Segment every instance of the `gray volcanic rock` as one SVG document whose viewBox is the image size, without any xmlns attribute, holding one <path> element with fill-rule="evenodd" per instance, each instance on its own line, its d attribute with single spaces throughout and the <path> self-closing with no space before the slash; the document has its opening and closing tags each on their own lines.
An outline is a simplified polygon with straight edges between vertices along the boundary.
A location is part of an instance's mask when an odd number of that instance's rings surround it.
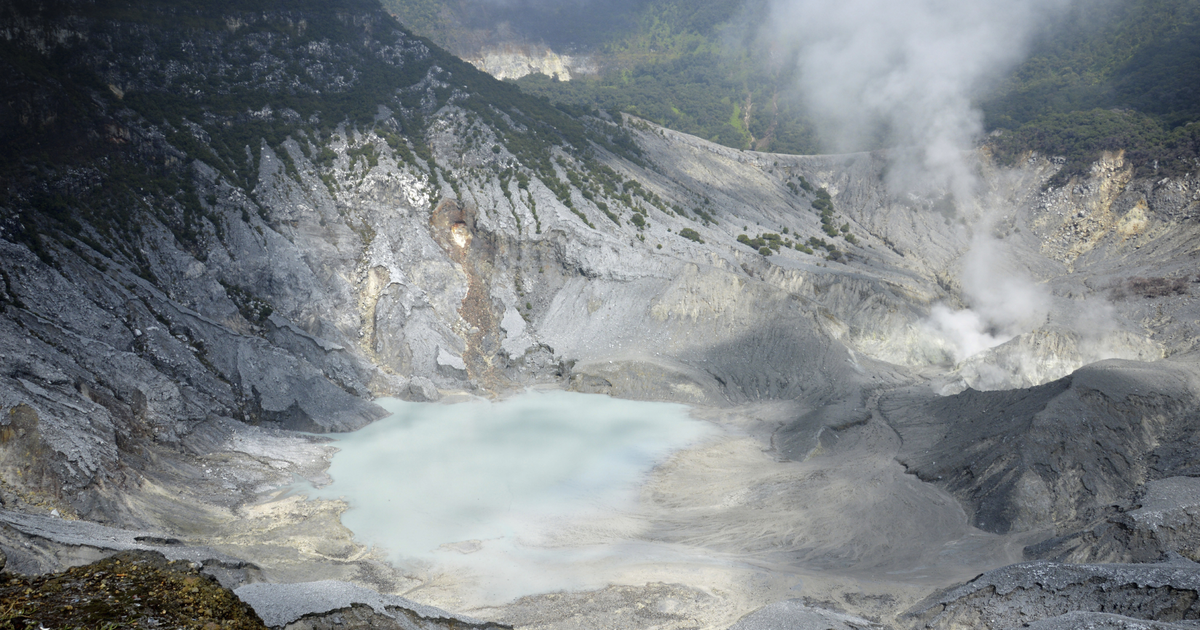
<svg viewBox="0 0 1200 630">
<path fill-rule="evenodd" d="M 1200 619 L 1200 564 L 1186 562 L 1175 564 L 1157 564 L 1067 565 L 1055 563 L 1024 563 L 989 572 L 961 586 L 951 588 L 931 596 L 903 615 L 919 628 L 1015 628 L 1038 620 L 1055 618 L 1074 612 L 1105 613 L 1143 621 L 1168 623 Z M 1045 627 L 1089 627 L 1079 625 L 1080 617 L 1061 619 L 1062 626 L 1049 622 Z M 1113 623 L 1113 619 L 1100 619 L 1106 623 Z"/>
<path fill-rule="evenodd" d="M 0 510 L 0 539 L 12 554 L 9 570 L 25 574 L 39 574 L 58 570 L 63 566 L 75 566 L 88 563 L 116 552 L 137 550 L 161 553 L 169 560 L 186 560 L 203 567 L 202 571 L 215 577 L 227 588 L 234 588 L 258 575 L 258 569 L 252 565 L 209 548 L 188 545 L 168 534 L 157 531 L 143 531 L 119 529 L 84 521 L 66 520 L 60 517 L 43 516 Z M 52 544 L 46 546 L 30 544 L 30 540 Z"/>
<path fill-rule="evenodd" d="M 251 605 L 267 626 L 310 629 L 327 627 L 378 628 L 396 628 L 402 630 L 431 630 L 441 628 L 491 630 L 503 630 L 511 627 L 453 614 L 437 608 L 420 604 L 402 597 L 385 595 L 351 583 L 334 581 L 321 581 L 287 584 L 252 583 L 239 587 L 235 591 L 239 598 Z M 355 609 L 360 606 L 370 608 L 376 616 L 365 616 Z M 347 625 L 344 618 L 336 621 L 333 617 L 350 617 L 360 622 Z"/>
<path fill-rule="evenodd" d="M 1170 623 L 1144 620 L 1106 613 L 1084 612 L 1071 612 L 1066 614 L 1036 621 L 1023 623 L 1019 626 L 1013 627 L 1028 628 L 1039 630 L 1183 630 L 1192 629 L 1197 626 L 1192 623 Z"/>
<path fill-rule="evenodd" d="M 1149 482 L 1146 486 L 1144 495 L 1138 502 L 1140 506 L 1127 514 L 1139 531 L 1146 532 L 1146 537 L 1154 539 L 1161 548 L 1188 554 L 1193 561 L 1200 561 L 1200 531 L 1197 527 L 1196 518 L 1200 511 L 1200 477 L 1171 477 Z"/>
<path fill-rule="evenodd" d="M 941 398 L 919 388 L 885 397 L 879 404 L 884 416 L 906 442 L 899 460 L 921 479 L 944 485 L 970 507 L 976 527 L 993 532 L 1020 531 L 1050 526 L 1079 527 L 1100 516 L 1105 506 L 1128 503 L 1144 482 L 1192 470 L 1196 453 L 1183 457 L 1176 446 L 1191 441 L 1199 402 L 1200 372 L 1193 364 L 1168 361 L 1141 363 L 1113 360 L 1090 365 L 1061 380 L 1025 390 L 987 392 L 969 391 Z"/>
<path fill-rule="evenodd" d="M 1099 523 L 1066 535 L 1050 539 L 1027 548 L 1024 554 L 1030 558 L 1049 559 L 1064 562 L 1153 562 L 1172 557 L 1181 557 L 1200 562 L 1200 524 L 1196 521 L 1200 512 L 1200 477 L 1171 477 L 1147 482 L 1141 497 L 1134 500 L 1132 505 L 1109 514 Z"/>
</svg>

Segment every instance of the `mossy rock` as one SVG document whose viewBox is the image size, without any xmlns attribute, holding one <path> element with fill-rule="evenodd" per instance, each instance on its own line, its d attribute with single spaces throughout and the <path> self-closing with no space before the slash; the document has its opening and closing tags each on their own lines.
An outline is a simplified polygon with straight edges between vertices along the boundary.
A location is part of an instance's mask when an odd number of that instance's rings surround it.
<svg viewBox="0 0 1200 630">
<path fill-rule="evenodd" d="M 120 553 L 89 565 L 71 568 L 63 572 L 36 576 L 7 575 L 0 579 L 0 630 L 21 630 L 37 628 L 90 628 L 110 630 L 153 627 L 204 630 L 265 630 L 266 626 L 253 610 L 210 576 L 201 574 L 196 566 L 186 561 L 169 561 L 157 552 L 135 551 Z"/>
</svg>

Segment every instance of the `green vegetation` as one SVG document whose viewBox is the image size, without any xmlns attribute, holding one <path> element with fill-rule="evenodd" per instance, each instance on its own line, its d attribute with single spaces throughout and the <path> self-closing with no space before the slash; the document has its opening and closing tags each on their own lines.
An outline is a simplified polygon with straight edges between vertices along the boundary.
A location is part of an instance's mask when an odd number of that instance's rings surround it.
<svg viewBox="0 0 1200 630">
<path fill-rule="evenodd" d="M 803 253 L 813 255 L 818 248 L 826 251 L 825 259 L 839 261 L 845 257 L 844 253 L 838 249 L 836 245 L 818 237 L 810 237 L 807 242 L 794 242 L 786 237 L 786 230 L 783 235 L 772 233 L 764 233 L 752 238 L 743 233 L 737 237 L 737 241 L 762 255 L 767 256 L 777 253 L 783 248 L 790 248 Z M 846 240 L 852 243 L 856 243 L 857 239 L 847 233 Z"/>
<path fill-rule="evenodd" d="M 1012 129 L 1051 114 L 1114 108 L 1130 109 L 1158 118 L 1171 129 L 1200 118 L 1200 95 L 1194 88 L 1200 84 L 1200 4 L 1192 0 L 1129 0 L 1109 3 L 1075 3 L 1070 12 L 1059 21 L 1046 26 L 1032 54 L 983 105 L 989 129 Z"/>
<path fill-rule="evenodd" d="M 690 228 L 684 228 L 678 233 L 682 237 L 688 239 L 701 244 L 705 242 L 696 231 Z"/>
<path fill-rule="evenodd" d="M 1177 176 L 1195 172 L 1200 159 L 1200 121 L 1172 129 L 1154 117 L 1130 111 L 1096 109 L 1087 111 L 1050 114 L 992 138 L 989 143 L 996 157 L 1003 163 L 1011 164 L 1027 152 L 1035 151 L 1047 156 L 1062 156 L 1067 161 L 1051 181 L 1051 185 L 1062 185 L 1072 176 L 1083 174 L 1104 151 L 1123 151 L 1133 165 L 1138 176 Z"/>
<path fill-rule="evenodd" d="M 334 169 L 349 166 L 350 173 L 364 176 L 386 154 L 427 174 L 435 190 L 445 183 L 458 195 L 461 184 L 438 165 L 426 140 L 428 114 L 451 102 L 467 111 L 468 141 L 517 158 L 507 172 L 542 231 L 529 182 L 540 180 L 589 225 L 593 225 L 571 199 L 574 186 L 613 222 L 621 220 L 608 204 L 640 197 L 646 208 L 670 209 L 655 194 L 631 186 L 591 157 L 597 146 L 644 166 L 640 151 L 625 127 L 600 120 L 598 112 L 554 105 L 494 79 L 438 49 L 405 37 L 400 26 L 367 0 L 326 3 L 302 0 L 288 8 L 307 11 L 305 21 L 266 2 L 135 0 L 129 3 L 21 5 L 14 9 L 54 20 L 60 15 L 84 14 L 105 36 L 85 37 L 60 54 L 47 55 L 0 40 L 0 52 L 10 76 L 10 97 L 17 103 L 50 103 L 42 125 L 16 125 L 0 130 L 0 178 L 46 191 L 29 199 L 14 198 L 12 239 L 24 243 L 47 264 L 55 263 L 55 245 L 74 250 L 101 268 L 101 257 L 122 256 L 145 279 L 153 279 L 148 258 L 137 241 L 149 214 L 171 230 L 179 244 L 201 261 L 227 230 L 214 190 L 201 191 L 190 164 L 196 158 L 213 167 L 231 184 L 250 190 L 257 179 L 264 145 L 281 159 L 286 176 L 301 181 L 300 167 L 283 144 L 294 140 L 332 193 L 338 192 Z M 70 183 L 69 168 L 83 167 L 97 182 L 80 190 Z M 386 54 L 397 37 L 412 46 L 397 59 Z M 255 306 L 246 318 L 255 322 L 267 311 Z M 484 124 L 499 137 L 482 137 Z M 344 19 L 346 10 L 362 12 L 353 19 Z M 251 222 L 253 211 L 242 211 L 242 220 Z M 126 85 L 123 90 L 110 87 L 109 80 Z M 381 106 L 394 114 L 380 117 Z M 342 154 L 332 147 L 347 144 Z"/>
<path fill-rule="evenodd" d="M 850 223 L 843 223 L 840 227 L 836 225 L 834 205 L 831 196 L 825 188 L 821 188 L 815 191 L 815 196 L 811 203 L 812 208 L 820 213 L 822 229 L 829 237 L 843 236 L 847 241 L 853 244 L 857 243 L 857 239 L 850 233 Z M 812 187 L 802 178 L 802 184 L 806 186 L 806 190 Z"/>
<path fill-rule="evenodd" d="M 1140 175 L 1178 175 L 1195 171 L 1200 151 L 1200 92 L 1195 87 L 1200 84 L 1200 4 L 1190 0 L 1133 0 L 1109 3 L 1078 3 L 1060 23 L 1048 25 L 1030 58 L 1013 72 L 993 96 L 982 103 L 987 129 L 1002 131 L 988 142 L 999 159 L 1010 163 L 1029 151 L 1067 159 L 1053 183 L 1057 185 L 1082 172 L 1105 151 L 1124 151 Z"/>
<path fill-rule="evenodd" d="M 616 225 L 627 222 L 644 231 L 654 211 L 716 225 L 708 200 L 671 205 L 640 183 L 626 180 L 594 156 L 597 147 L 645 166 L 642 154 L 616 112 L 626 111 L 730 146 L 811 153 L 819 148 L 813 130 L 782 89 L 792 83 L 794 69 L 761 63 L 731 27 L 735 16 L 752 15 L 762 3 L 748 0 L 621 0 L 606 7 L 594 2 L 556 8 L 552 20 L 575 21 L 581 12 L 602 13 L 584 39 L 616 69 L 599 77 L 566 82 L 533 75 L 515 84 L 498 82 L 431 45 L 426 53 L 389 61 L 383 50 L 402 30 L 366 0 L 332 3 L 301 0 L 288 7 L 314 15 L 301 27 L 270 1 L 133 0 L 129 3 L 18 5 L 14 11 L 79 13 L 112 31 L 112 49 L 87 39 L 72 53 L 46 56 L 0 40 L 14 103 L 49 103 L 42 125 L 1 129 L 0 177 L 15 182 L 39 182 L 41 192 L 14 202 L 10 234 L 50 265 L 65 247 L 102 266 L 101 257 L 123 256 L 145 278 L 152 278 L 147 256 L 136 243 L 147 215 L 171 229 L 178 242 L 200 260 L 229 227 L 214 209 L 216 193 L 197 184 L 188 162 L 197 158 L 217 169 L 230 183 L 249 188 L 257 176 L 264 144 L 281 157 L 287 177 L 301 179 L 298 164 L 282 146 L 291 138 L 312 161 L 331 192 L 336 192 L 335 168 L 347 166 L 361 177 L 388 154 L 457 193 L 462 185 L 438 165 L 426 140 L 428 115 L 450 102 L 466 110 L 467 141 L 501 159 L 515 158 L 500 178 L 506 199 L 528 206 L 541 233 L 532 186 L 538 180 L 590 227 L 597 210 Z M 1083 172 L 1104 151 L 1122 151 L 1142 176 L 1182 175 L 1200 163 L 1200 3 L 1193 0 L 1133 0 L 1080 7 L 1059 24 L 1050 24 L 1029 58 L 992 93 L 981 96 L 992 154 L 1010 164 L 1033 151 L 1066 160 L 1054 184 Z M 798 175 L 783 182 L 793 196 L 809 200 L 827 237 L 858 243 L 827 193 Z M 65 166 L 87 165 L 100 183 L 76 191 L 44 184 L 66 179 Z M 445 17 L 446 0 L 415 0 L 404 5 L 430 25 Z M 789 241 L 785 232 L 779 240 L 745 236 L 755 250 L 789 247 L 802 251 L 833 247 Z M 113 76 L 140 77 L 121 92 L 107 85 Z M 333 44 L 317 68 L 308 50 Z M 265 74 L 251 62 L 269 58 L 274 65 Z M 361 11 L 360 20 L 341 19 L 346 10 Z M 241 17 L 245 25 L 232 30 L 225 20 Z M 379 117 L 382 105 L 395 115 Z"/>
<path fill-rule="evenodd" d="M 622 0 L 612 3 L 555 3 L 551 9 L 523 3 L 451 3 L 446 0 L 384 1 L 419 31 L 453 47 L 464 29 L 483 29 L 508 19 L 531 41 L 546 41 L 559 50 L 584 50 L 596 56 L 605 70 L 600 76 L 561 81 L 535 74 L 516 81 L 523 90 L 569 107 L 613 113 L 623 111 L 733 147 L 792 153 L 820 152 L 815 123 L 807 119 L 794 92 L 795 68 L 769 63 L 756 51 L 752 32 L 736 25 L 763 23 L 766 4 L 758 0 Z M 1194 125 L 1200 118 L 1200 7 L 1196 0 L 1130 0 L 1123 2 L 1078 2 L 1065 16 L 1044 25 L 1028 59 L 991 91 L 977 95 L 988 132 L 1000 132 L 988 141 L 998 159 L 1011 163 L 1030 151 L 1067 158 L 1057 184 L 1082 171 L 1104 151 L 1123 150 L 1141 174 L 1177 175 L 1194 170 L 1200 150 Z M 802 179 L 785 183 L 794 195 L 815 191 Z M 571 20 L 590 26 L 583 33 Z"/>
<path fill-rule="evenodd" d="M 221 281 L 221 284 L 238 309 L 243 318 L 253 325 L 263 324 L 273 312 L 273 307 L 266 301 L 255 296 L 243 288 Z"/>
<path fill-rule="evenodd" d="M 768 59 L 753 50 L 739 24 L 744 19 L 757 22 L 765 16 L 766 4 L 757 0 L 625 0 L 595 2 L 538 4 L 435 0 L 383 0 L 384 6 L 414 31 L 463 54 L 473 50 L 502 22 L 519 38 L 548 43 L 559 51 L 587 50 L 608 70 L 598 77 L 578 76 L 567 82 L 535 73 L 517 81 L 523 90 L 561 105 L 608 112 L 613 116 L 622 111 L 732 147 L 791 153 L 816 153 L 819 149 L 817 138 L 790 91 L 794 83 L 791 68 L 774 69 Z"/>
<path fill-rule="evenodd" d="M 498 2 L 491 0 L 466 0 L 450 2 L 443 0 L 380 0 L 383 7 L 416 33 L 428 37 L 441 46 L 452 49 L 459 40 L 475 41 L 488 36 L 500 23 L 506 23 L 506 30 L 514 36 L 533 41 L 543 41 L 557 48 L 595 47 L 628 30 L 632 25 L 632 16 L 640 6 L 645 4 L 644 0 L 607 0 L 603 2 L 530 2 L 526 0 Z"/>
<path fill-rule="evenodd" d="M 771 233 L 764 233 L 752 238 L 749 237 L 745 234 L 740 234 L 737 238 L 738 242 L 751 248 L 766 256 L 776 253 L 786 244 L 783 239 L 779 234 Z"/>
<path fill-rule="evenodd" d="M 265 630 L 266 626 L 251 608 L 213 578 L 202 574 L 186 560 L 170 562 L 156 552 L 123 552 L 88 565 L 70 568 L 62 572 L 33 576 L 6 573 L 0 581 L 0 629 L 24 630 L 37 628 L 114 630 L 162 626 L 169 628 L 228 628 L 232 630 Z"/>
<path fill-rule="evenodd" d="M 620 73 L 593 77 L 580 77 L 568 82 L 556 81 L 541 74 L 527 75 L 516 82 L 523 90 L 558 102 L 595 107 L 607 111 L 625 111 L 664 126 L 736 148 L 789 153 L 817 153 L 820 147 L 813 127 L 803 118 L 795 99 L 779 96 L 787 85 L 770 77 L 755 76 L 717 52 L 698 46 L 694 51 L 671 59 L 641 63 Z M 748 62 L 744 68 L 755 67 Z"/>
</svg>

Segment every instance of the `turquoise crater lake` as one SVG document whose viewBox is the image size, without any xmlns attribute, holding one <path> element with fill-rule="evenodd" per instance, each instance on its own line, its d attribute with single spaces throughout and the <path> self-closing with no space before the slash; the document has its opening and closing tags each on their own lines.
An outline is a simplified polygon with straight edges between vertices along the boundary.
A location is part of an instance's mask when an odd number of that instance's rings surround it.
<svg viewBox="0 0 1200 630">
<path fill-rule="evenodd" d="M 618 400 L 606 396 L 552 391 L 524 393 L 495 403 L 481 400 L 454 404 L 411 403 L 392 399 L 377 400 L 391 415 L 356 432 L 334 436 L 338 450 L 328 471 L 333 483 L 305 493 L 321 498 L 343 498 L 349 506 L 341 519 L 359 541 L 383 549 L 394 564 L 403 567 L 451 567 L 487 581 L 491 597 L 503 598 L 569 586 L 572 565 L 602 563 L 633 554 L 645 560 L 671 551 L 637 540 L 638 519 L 630 515 L 638 504 L 639 488 L 651 470 L 674 452 L 720 434 L 715 425 L 692 418 L 686 405 Z"/>
</svg>

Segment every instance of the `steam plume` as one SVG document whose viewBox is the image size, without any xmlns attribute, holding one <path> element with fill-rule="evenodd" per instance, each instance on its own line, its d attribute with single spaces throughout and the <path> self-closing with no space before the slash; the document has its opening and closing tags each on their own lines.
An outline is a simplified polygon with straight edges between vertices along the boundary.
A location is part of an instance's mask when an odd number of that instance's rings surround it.
<svg viewBox="0 0 1200 630">
<path fill-rule="evenodd" d="M 976 218 L 975 234 L 988 234 L 990 209 L 976 207 L 979 190 L 972 151 L 982 132 L 982 114 L 972 103 L 997 79 L 1023 59 L 1029 40 L 1041 22 L 1063 8 L 1068 0 L 845 0 L 835 3 L 818 0 L 772 0 L 774 39 L 797 54 L 801 93 L 811 113 L 823 124 L 827 142 L 840 151 L 860 150 L 883 143 L 894 148 L 887 181 L 892 193 L 949 195 L 963 213 Z M 1008 340 L 1044 307 L 1047 298 L 1035 284 L 1005 269 L 1002 252 L 988 236 L 979 236 L 964 259 L 963 277 L 964 297 L 973 309 L 956 313 L 943 305 L 935 308 L 927 324 L 953 347 L 956 361 Z"/>
<path fill-rule="evenodd" d="M 888 145 L 921 149 L 925 175 L 935 175 L 948 184 L 972 179 L 963 169 L 962 151 L 970 149 L 982 130 L 981 115 L 971 102 L 985 87 L 1024 58 L 1027 42 L 1040 20 L 1066 0 L 844 0 L 835 4 L 818 0 L 771 0 L 776 39 L 799 54 L 801 92 L 813 114 L 824 122 L 830 139 L 839 150 L 857 150 L 875 142 L 882 133 Z"/>
<path fill-rule="evenodd" d="M 942 304 L 935 305 L 926 323 L 927 327 L 949 345 L 953 360 L 957 363 L 971 356 L 1010 340 L 1020 332 L 1041 324 L 1049 308 L 1049 296 L 1043 288 L 1006 263 L 997 241 L 985 230 L 980 230 L 964 258 L 962 273 L 963 294 L 972 308 L 956 311 Z"/>
</svg>

